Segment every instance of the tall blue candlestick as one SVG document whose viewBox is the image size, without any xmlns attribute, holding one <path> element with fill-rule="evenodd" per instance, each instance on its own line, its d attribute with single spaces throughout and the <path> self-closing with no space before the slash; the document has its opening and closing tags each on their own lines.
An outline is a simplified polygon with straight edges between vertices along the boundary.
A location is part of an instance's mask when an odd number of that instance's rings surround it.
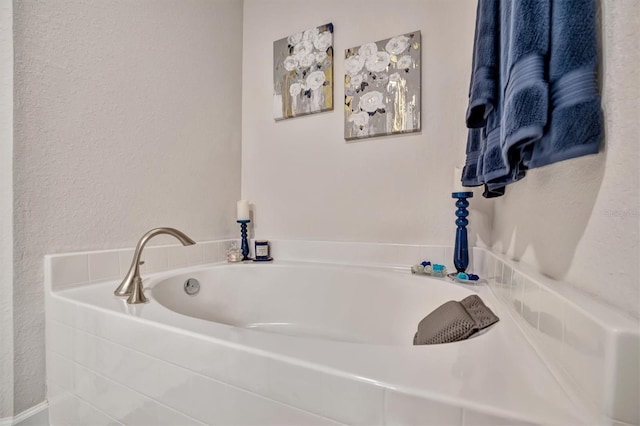
<svg viewBox="0 0 640 426">
<path fill-rule="evenodd" d="M 453 261 L 455 267 L 458 272 L 465 272 L 469 262 L 467 228 L 468 222 L 467 218 L 469 214 L 467 208 L 469 205 L 467 198 L 473 198 L 473 192 L 452 192 L 452 198 L 457 198 L 456 205 L 457 209 L 455 213 L 457 218 L 455 222 L 457 226 Z"/>
<path fill-rule="evenodd" d="M 243 256 L 243 261 L 250 260 L 249 255 L 249 247 L 248 240 L 247 225 L 251 220 L 237 220 L 241 227 L 241 249 Z"/>
</svg>

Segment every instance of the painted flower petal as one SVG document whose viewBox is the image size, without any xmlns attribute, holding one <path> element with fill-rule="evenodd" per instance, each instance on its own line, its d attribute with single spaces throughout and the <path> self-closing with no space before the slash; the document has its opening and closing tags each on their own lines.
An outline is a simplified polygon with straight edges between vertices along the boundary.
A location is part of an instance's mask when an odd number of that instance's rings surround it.
<svg viewBox="0 0 640 426">
<path fill-rule="evenodd" d="M 303 40 L 305 41 L 302 41 L 298 44 L 294 46 L 293 52 L 293 56 L 299 61 L 303 58 L 309 54 L 313 52 L 313 44 L 309 41 Z"/>
<path fill-rule="evenodd" d="M 383 93 L 376 91 L 371 91 L 364 94 L 360 99 L 359 105 L 360 109 L 369 113 L 375 112 L 379 109 L 385 108 L 383 101 Z"/>
<path fill-rule="evenodd" d="M 400 81 L 401 78 L 398 72 L 391 74 L 389 77 L 389 81 L 394 82 Z"/>
<path fill-rule="evenodd" d="M 287 71 L 292 71 L 296 69 L 298 65 L 298 61 L 293 57 L 292 56 L 288 56 L 284 61 L 283 63 L 284 67 Z"/>
<path fill-rule="evenodd" d="M 366 67 L 368 71 L 375 72 L 381 72 L 386 70 L 390 63 L 390 55 L 386 52 L 377 52 L 376 54 L 366 59 Z"/>
<path fill-rule="evenodd" d="M 374 55 L 378 52 L 378 48 L 376 44 L 374 43 L 366 43 L 368 44 L 364 44 L 358 49 L 358 54 L 366 59 L 367 58 Z"/>
<path fill-rule="evenodd" d="M 391 54 L 398 55 L 405 51 L 409 45 L 410 38 L 403 35 L 402 36 L 394 37 L 389 40 L 385 46 L 385 50 Z"/>
<path fill-rule="evenodd" d="M 363 77 L 362 74 L 358 74 L 350 77 L 350 85 L 355 88 L 360 86 L 361 85 L 363 81 Z"/>
<path fill-rule="evenodd" d="M 317 54 L 316 52 L 315 58 L 316 62 L 321 63 L 325 61 L 328 57 L 328 55 L 324 52 L 318 52 Z"/>
<path fill-rule="evenodd" d="M 362 69 L 365 63 L 365 59 L 358 55 L 353 55 L 345 60 L 345 69 L 347 73 L 351 76 L 358 74 Z"/>
<path fill-rule="evenodd" d="M 292 97 L 298 96 L 301 92 L 302 91 L 302 87 L 300 83 L 293 83 L 289 88 L 289 92 Z"/>
<path fill-rule="evenodd" d="M 303 35 L 303 39 L 304 41 L 308 41 L 312 43 L 316 40 L 320 32 L 318 27 L 304 31 Z"/>
<path fill-rule="evenodd" d="M 303 34 L 304 33 L 300 32 L 292 35 L 287 38 L 289 45 L 293 46 L 297 45 L 301 40 L 302 42 Z"/>
<path fill-rule="evenodd" d="M 299 63 L 301 67 L 307 68 L 311 66 L 315 61 L 316 57 L 313 53 L 309 53 L 309 54 L 305 56 L 301 59 Z"/>
<path fill-rule="evenodd" d="M 313 42 L 314 47 L 318 50 L 322 52 L 325 52 L 332 44 L 332 35 L 330 32 L 326 31 L 318 35 Z"/>
<path fill-rule="evenodd" d="M 368 113 L 363 111 L 359 111 L 361 112 L 354 113 L 349 116 L 348 121 L 351 122 L 360 127 L 366 126 L 368 124 L 370 117 Z"/>
<path fill-rule="evenodd" d="M 306 85 L 309 89 L 314 90 L 319 88 L 323 85 L 326 80 L 326 77 L 323 71 L 315 71 L 310 73 L 306 80 Z"/>
<path fill-rule="evenodd" d="M 412 67 L 413 63 L 413 59 L 409 55 L 405 55 L 398 59 L 396 67 L 397 66 L 398 69 L 408 69 Z"/>
</svg>

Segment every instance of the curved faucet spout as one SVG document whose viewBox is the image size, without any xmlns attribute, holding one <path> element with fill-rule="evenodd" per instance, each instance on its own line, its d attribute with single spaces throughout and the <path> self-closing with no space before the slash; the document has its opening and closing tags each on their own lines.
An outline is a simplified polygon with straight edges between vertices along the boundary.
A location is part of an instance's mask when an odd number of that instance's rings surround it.
<svg viewBox="0 0 640 426">
<path fill-rule="evenodd" d="M 126 302 L 130 304 L 145 303 L 149 300 L 143 295 L 142 281 L 139 268 L 142 252 L 147 242 L 155 236 L 162 234 L 170 235 L 176 238 L 185 246 L 196 244 L 195 241 L 182 232 L 174 228 L 160 227 L 151 230 L 144 234 L 137 244 L 129 271 L 119 286 L 113 293 L 117 296 L 129 296 Z"/>
</svg>

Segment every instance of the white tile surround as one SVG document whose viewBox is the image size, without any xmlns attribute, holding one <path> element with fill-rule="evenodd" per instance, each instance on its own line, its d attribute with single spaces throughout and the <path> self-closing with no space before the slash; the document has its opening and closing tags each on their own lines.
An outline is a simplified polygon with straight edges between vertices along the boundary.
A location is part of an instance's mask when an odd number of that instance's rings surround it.
<svg viewBox="0 0 640 426">
<path fill-rule="evenodd" d="M 278 392 L 277 380 L 267 387 L 252 387 L 252 370 L 224 372 L 246 376 L 246 386 L 235 387 L 220 379 L 216 364 L 229 365 L 229 359 L 213 345 L 186 339 L 178 348 L 162 345 L 162 332 L 149 333 L 141 322 L 131 323 L 107 313 L 51 296 L 47 290 L 47 364 L 51 425 L 91 422 L 97 424 L 371 424 L 496 425 L 530 424 L 495 412 L 480 411 L 470 406 L 458 406 L 302 369 L 296 373 L 297 381 L 285 385 L 297 390 L 293 399 Z M 563 389 L 600 424 L 639 424 L 640 341 L 637 322 L 586 296 L 540 275 L 532 269 L 480 248 L 473 248 L 469 269 L 489 279 L 490 287 L 498 300 L 502 302 L 532 347 L 544 361 Z M 360 243 L 289 241 L 271 241 L 271 254 L 275 259 L 362 265 L 407 266 L 424 259 L 446 264 L 451 270 L 451 247 Z M 45 278 L 48 290 L 54 291 L 117 279 L 125 274 L 131 261 L 132 249 L 51 255 L 45 259 Z M 168 246 L 145 248 L 142 275 L 188 266 L 222 261 L 232 240 L 201 243 L 190 247 Z M 211 354 L 207 360 L 189 360 L 203 365 L 195 370 L 183 361 L 190 351 Z M 244 366 L 265 364 L 258 356 L 246 355 Z M 291 366 L 272 364 L 268 370 L 277 378 L 279 368 L 290 370 Z M 323 382 L 322 391 L 310 392 L 308 383 Z"/>
</svg>

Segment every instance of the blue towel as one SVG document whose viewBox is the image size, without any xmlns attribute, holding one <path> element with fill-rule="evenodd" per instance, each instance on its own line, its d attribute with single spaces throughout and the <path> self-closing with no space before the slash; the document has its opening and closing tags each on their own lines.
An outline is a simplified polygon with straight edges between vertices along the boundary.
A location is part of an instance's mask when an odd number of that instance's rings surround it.
<svg viewBox="0 0 640 426">
<path fill-rule="evenodd" d="M 469 93 L 470 102 L 467 112 L 466 121 L 469 128 L 481 128 L 485 126 L 488 115 L 497 105 L 499 90 L 499 71 L 498 67 L 499 39 L 495 34 L 499 34 L 499 0 L 478 0 L 477 21 L 472 62 L 472 76 Z"/>
<path fill-rule="evenodd" d="M 596 11 L 596 0 L 554 0 L 553 4 L 551 26 L 551 48 L 549 66 L 549 75 L 552 103 L 549 128 L 542 140 L 534 145 L 528 168 L 535 168 L 579 156 L 598 153 L 603 135 L 603 118 L 597 80 L 598 54 Z"/>
<path fill-rule="evenodd" d="M 499 70 L 500 40 L 496 35 L 500 32 L 499 0 L 479 0 L 478 2 L 472 64 L 472 75 L 469 92 L 469 105 L 466 117 L 467 126 L 469 129 L 466 153 L 467 157 L 465 166 L 463 170 L 463 183 L 468 186 L 478 186 L 484 184 L 483 175 L 483 168 L 484 152 L 486 148 L 486 126 L 489 115 L 497 109 L 500 90 Z"/>
<path fill-rule="evenodd" d="M 486 144 L 484 129 L 489 113 L 496 108 L 499 91 L 499 38 L 495 36 L 499 33 L 499 0 L 478 0 L 472 62 L 472 72 L 469 91 L 469 106 L 466 117 L 466 123 L 469 128 L 466 152 L 466 163 L 463 169 L 462 176 L 463 183 L 468 186 L 478 186 L 484 184 L 482 173 L 482 166 Z"/>
<path fill-rule="evenodd" d="M 602 135 L 602 118 L 596 78 L 597 48 L 595 17 L 595 0 L 479 0 L 478 4 L 472 73 L 469 96 L 469 106 L 466 119 L 468 128 L 467 155 L 462 181 L 465 186 L 485 185 L 485 198 L 503 195 L 505 186 L 524 178 L 527 169 L 541 166 L 568 158 L 597 152 Z"/>
<path fill-rule="evenodd" d="M 463 184 L 470 186 L 485 184 L 485 197 L 494 197 L 504 194 L 504 186 L 524 177 L 526 168 L 521 160 L 521 152 L 526 151 L 532 142 L 542 137 L 547 115 L 548 88 L 544 78 L 544 58 L 547 54 L 549 38 L 549 2 L 538 0 L 480 0 L 478 4 L 472 79 L 467 124 L 470 129 L 467 147 L 467 160 L 463 174 Z M 498 90 L 490 96 L 473 88 L 489 86 Z M 495 70 L 491 74 L 486 70 Z"/>
</svg>

